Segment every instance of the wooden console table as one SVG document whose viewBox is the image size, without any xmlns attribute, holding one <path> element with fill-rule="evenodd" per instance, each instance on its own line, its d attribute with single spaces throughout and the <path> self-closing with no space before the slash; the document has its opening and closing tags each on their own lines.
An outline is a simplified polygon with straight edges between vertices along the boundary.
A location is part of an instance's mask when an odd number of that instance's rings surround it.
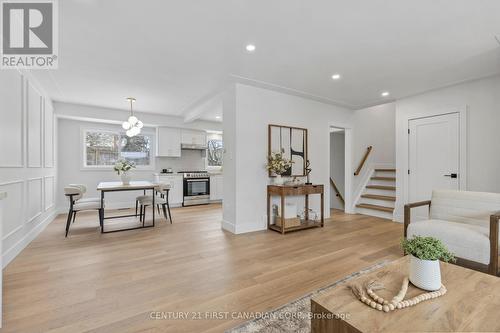
<svg viewBox="0 0 500 333">
<path fill-rule="evenodd" d="M 268 229 L 276 231 L 284 234 L 288 232 L 324 226 L 324 185 L 267 185 L 267 219 Z M 281 196 L 281 217 L 285 217 L 285 196 L 305 196 L 305 221 L 299 226 L 285 228 L 284 220 L 280 226 L 271 224 L 271 196 Z M 321 198 L 320 221 L 309 220 L 309 194 L 320 194 Z"/>
</svg>

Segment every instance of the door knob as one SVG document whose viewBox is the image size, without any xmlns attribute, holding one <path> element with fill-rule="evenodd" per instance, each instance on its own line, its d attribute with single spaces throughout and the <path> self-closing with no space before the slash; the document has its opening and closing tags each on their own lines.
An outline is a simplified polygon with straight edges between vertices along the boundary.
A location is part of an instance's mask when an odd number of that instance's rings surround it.
<svg viewBox="0 0 500 333">
<path fill-rule="evenodd" d="M 458 174 L 456 173 L 450 173 L 452 174 L 444 175 L 445 177 L 458 178 Z"/>
</svg>

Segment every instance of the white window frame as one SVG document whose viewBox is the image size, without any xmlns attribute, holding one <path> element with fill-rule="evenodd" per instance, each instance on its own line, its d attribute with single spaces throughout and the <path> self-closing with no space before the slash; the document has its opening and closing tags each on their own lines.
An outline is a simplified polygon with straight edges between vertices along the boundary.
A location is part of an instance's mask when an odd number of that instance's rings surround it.
<svg viewBox="0 0 500 333">
<path fill-rule="evenodd" d="M 80 134 L 80 146 L 81 166 L 81 170 L 113 170 L 113 165 L 106 166 L 102 165 L 98 166 L 88 166 L 86 163 L 86 144 L 85 140 L 87 132 L 98 132 L 114 134 L 125 134 L 125 132 L 122 128 L 114 127 L 102 126 L 104 127 L 81 127 Z M 150 156 L 150 163 L 148 166 L 138 165 L 136 166 L 135 170 L 155 170 L 155 156 L 156 134 L 154 129 L 149 130 L 143 128 L 140 135 L 145 135 L 149 137 L 151 141 Z"/>
<path fill-rule="evenodd" d="M 207 144 L 207 150 L 205 160 L 205 167 L 207 171 L 214 172 L 219 172 L 222 170 L 224 163 L 224 159 L 223 161 L 223 165 L 221 166 L 209 166 L 208 163 L 208 143 L 211 132 L 207 132 L 206 142 Z M 215 131 L 211 133 L 214 134 L 220 134 L 222 137 L 223 145 L 224 143 L 222 132 Z"/>
</svg>

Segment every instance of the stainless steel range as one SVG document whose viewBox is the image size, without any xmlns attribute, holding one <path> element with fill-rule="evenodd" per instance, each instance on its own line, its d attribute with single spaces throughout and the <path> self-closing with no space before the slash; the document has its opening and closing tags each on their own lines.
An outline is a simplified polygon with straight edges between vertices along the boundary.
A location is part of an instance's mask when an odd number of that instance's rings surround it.
<svg viewBox="0 0 500 333">
<path fill-rule="evenodd" d="M 210 202 L 210 178 L 207 171 L 180 171 L 183 175 L 183 206 L 187 206 L 207 204 Z"/>
</svg>

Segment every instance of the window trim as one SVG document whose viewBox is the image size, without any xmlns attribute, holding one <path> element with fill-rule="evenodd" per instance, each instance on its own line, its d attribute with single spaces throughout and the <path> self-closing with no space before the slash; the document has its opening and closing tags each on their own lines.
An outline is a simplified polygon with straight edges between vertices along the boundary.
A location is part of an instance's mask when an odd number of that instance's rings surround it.
<svg viewBox="0 0 500 333">
<path fill-rule="evenodd" d="M 223 170 L 222 169 L 224 165 L 224 159 L 221 166 L 209 166 L 208 163 L 208 144 L 209 138 L 208 135 L 206 140 L 207 142 L 207 150 L 205 160 L 205 167 L 207 171 L 215 172 L 219 172 Z M 223 137 L 221 137 L 221 141 L 223 142 L 223 146 L 224 144 Z"/>
<path fill-rule="evenodd" d="M 80 132 L 80 141 L 81 171 L 93 171 L 91 170 L 99 171 L 113 171 L 113 165 L 105 166 L 106 165 L 92 166 L 88 166 L 86 163 L 86 145 L 85 138 L 87 132 L 96 132 L 125 135 L 125 131 L 118 127 L 114 128 L 110 128 L 102 127 L 104 128 L 94 127 L 83 127 L 82 125 Z M 156 131 L 142 128 L 141 134 L 145 135 L 149 137 L 151 141 L 150 158 L 150 163 L 148 166 L 144 166 L 138 165 L 134 170 L 142 171 L 155 170 L 155 153 L 156 137 L 155 132 Z"/>
</svg>

